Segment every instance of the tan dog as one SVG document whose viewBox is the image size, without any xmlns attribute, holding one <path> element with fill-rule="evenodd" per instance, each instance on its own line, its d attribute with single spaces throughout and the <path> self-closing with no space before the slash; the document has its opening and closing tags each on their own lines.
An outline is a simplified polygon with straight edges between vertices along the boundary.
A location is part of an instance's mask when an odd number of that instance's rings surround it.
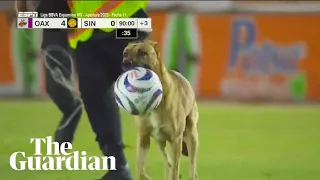
<svg viewBox="0 0 320 180">
<path fill-rule="evenodd" d="M 147 67 L 155 72 L 160 78 L 163 88 L 163 98 L 157 109 L 149 115 L 144 117 L 137 116 L 139 126 L 138 147 L 138 157 L 137 172 L 140 180 L 146 180 L 150 179 L 145 171 L 146 158 L 150 145 L 150 137 L 153 137 L 158 145 L 165 159 L 166 171 L 165 180 L 178 180 L 179 178 L 181 152 L 183 151 L 182 145 L 185 147 L 184 154 L 190 157 L 190 180 L 196 180 L 197 178 L 196 166 L 198 146 L 198 132 L 197 128 L 198 116 L 198 111 L 194 92 L 189 82 L 180 74 L 174 71 L 167 70 L 163 62 L 160 58 L 156 43 L 152 41 L 146 41 L 138 43 L 131 43 L 124 49 L 123 60 L 124 64 L 132 64 L 138 66 Z M 166 144 L 168 141 L 171 145 L 171 152 L 167 151 Z"/>
</svg>

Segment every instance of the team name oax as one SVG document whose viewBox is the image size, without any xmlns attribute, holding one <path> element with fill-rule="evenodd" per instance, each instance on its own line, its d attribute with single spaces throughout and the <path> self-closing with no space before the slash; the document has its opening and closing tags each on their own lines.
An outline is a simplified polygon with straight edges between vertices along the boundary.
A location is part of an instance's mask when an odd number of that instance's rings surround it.
<svg viewBox="0 0 320 180">
<path fill-rule="evenodd" d="M 30 138 L 30 144 L 35 144 L 35 153 L 31 156 L 27 156 L 25 152 L 14 152 L 10 157 L 10 164 L 11 168 L 18 171 L 27 170 L 35 171 L 40 170 L 47 170 L 51 171 L 56 170 L 89 170 L 93 171 L 100 170 L 116 170 L 116 160 L 114 156 L 105 156 L 101 157 L 93 156 L 87 157 L 86 151 L 72 151 L 72 144 L 68 142 L 62 143 L 60 147 L 58 142 L 53 142 L 51 136 L 44 138 Z M 46 153 L 42 155 L 42 149 L 41 145 L 46 144 Z"/>
<path fill-rule="evenodd" d="M 36 21 L 34 22 L 35 26 L 50 26 L 49 23 L 49 21 Z"/>
</svg>

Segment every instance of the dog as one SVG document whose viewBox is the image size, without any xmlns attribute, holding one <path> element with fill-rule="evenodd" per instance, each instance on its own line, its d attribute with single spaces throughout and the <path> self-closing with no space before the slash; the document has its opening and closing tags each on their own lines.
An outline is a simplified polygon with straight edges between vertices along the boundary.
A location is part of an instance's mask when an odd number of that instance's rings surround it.
<svg viewBox="0 0 320 180">
<path fill-rule="evenodd" d="M 197 180 L 197 162 L 198 142 L 199 144 L 197 127 L 198 119 L 198 109 L 194 92 L 188 80 L 179 73 L 178 72 L 166 69 L 163 61 L 161 60 L 159 50 L 156 42 L 148 40 L 145 41 L 128 44 L 123 53 L 123 68 L 127 70 L 134 67 L 143 67 L 153 71 L 158 75 L 163 87 L 163 97 L 161 102 L 157 108 L 149 115 L 143 116 L 135 116 L 138 126 L 138 151 L 137 174 L 139 180 L 150 180 L 149 176 L 145 172 L 146 157 L 150 146 L 150 138 L 152 137 L 158 145 L 164 157 L 166 169 L 165 180 L 178 180 L 180 175 L 180 159 L 182 154 L 190 157 L 190 180 Z M 170 151 L 166 148 L 167 142 L 171 145 Z"/>
</svg>

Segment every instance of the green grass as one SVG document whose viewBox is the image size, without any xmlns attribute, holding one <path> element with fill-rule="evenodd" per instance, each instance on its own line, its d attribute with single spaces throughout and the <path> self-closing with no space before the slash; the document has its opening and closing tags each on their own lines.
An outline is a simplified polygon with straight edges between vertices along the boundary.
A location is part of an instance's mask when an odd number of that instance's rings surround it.
<svg viewBox="0 0 320 180">
<path fill-rule="evenodd" d="M 207 104 L 200 104 L 200 120 L 199 124 L 200 138 L 200 146 L 198 162 L 199 180 L 320 180 L 320 107 L 295 106 L 297 107 L 265 106 L 261 105 L 253 106 L 240 105 L 236 106 L 231 106 Z M 0 180 L 91 180 L 100 176 L 105 172 L 89 172 L 53 171 L 49 172 L 41 171 L 13 171 L 9 165 L 9 156 L 16 151 L 26 151 L 30 156 L 34 151 L 33 146 L 29 144 L 29 138 L 34 137 L 45 137 L 52 134 L 60 118 L 59 112 L 51 102 L 13 101 L 1 101 L 0 108 Z M 89 155 L 100 155 L 98 148 L 86 116 L 83 116 L 74 144 L 75 149 L 88 151 Z M 133 173 L 135 169 L 136 154 L 135 145 L 136 130 L 132 118 L 127 114 L 123 113 L 123 121 L 125 142 L 133 147 L 126 150 Z M 163 180 L 163 174 L 164 162 L 155 144 L 152 144 L 151 152 L 149 153 L 147 171 L 154 180 Z M 188 159 L 183 158 L 181 164 L 183 179 L 188 179 Z"/>
</svg>

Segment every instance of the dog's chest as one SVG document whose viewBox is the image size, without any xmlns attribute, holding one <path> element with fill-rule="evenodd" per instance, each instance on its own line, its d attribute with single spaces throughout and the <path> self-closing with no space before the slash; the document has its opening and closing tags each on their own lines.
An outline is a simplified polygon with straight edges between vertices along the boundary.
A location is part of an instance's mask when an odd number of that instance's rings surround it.
<svg viewBox="0 0 320 180">
<path fill-rule="evenodd" d="M 169 125 L 165 124 L 165 121 L 162 120 L 160 115 L 156 113 L 152 113 L 150 116 L 150 118 L 148 126 L 150 129 L 150 133 L 151 137 L 158 141 L 169 141 L 171 138 L 171 131 L 172 131 Z"/>
</svg>

